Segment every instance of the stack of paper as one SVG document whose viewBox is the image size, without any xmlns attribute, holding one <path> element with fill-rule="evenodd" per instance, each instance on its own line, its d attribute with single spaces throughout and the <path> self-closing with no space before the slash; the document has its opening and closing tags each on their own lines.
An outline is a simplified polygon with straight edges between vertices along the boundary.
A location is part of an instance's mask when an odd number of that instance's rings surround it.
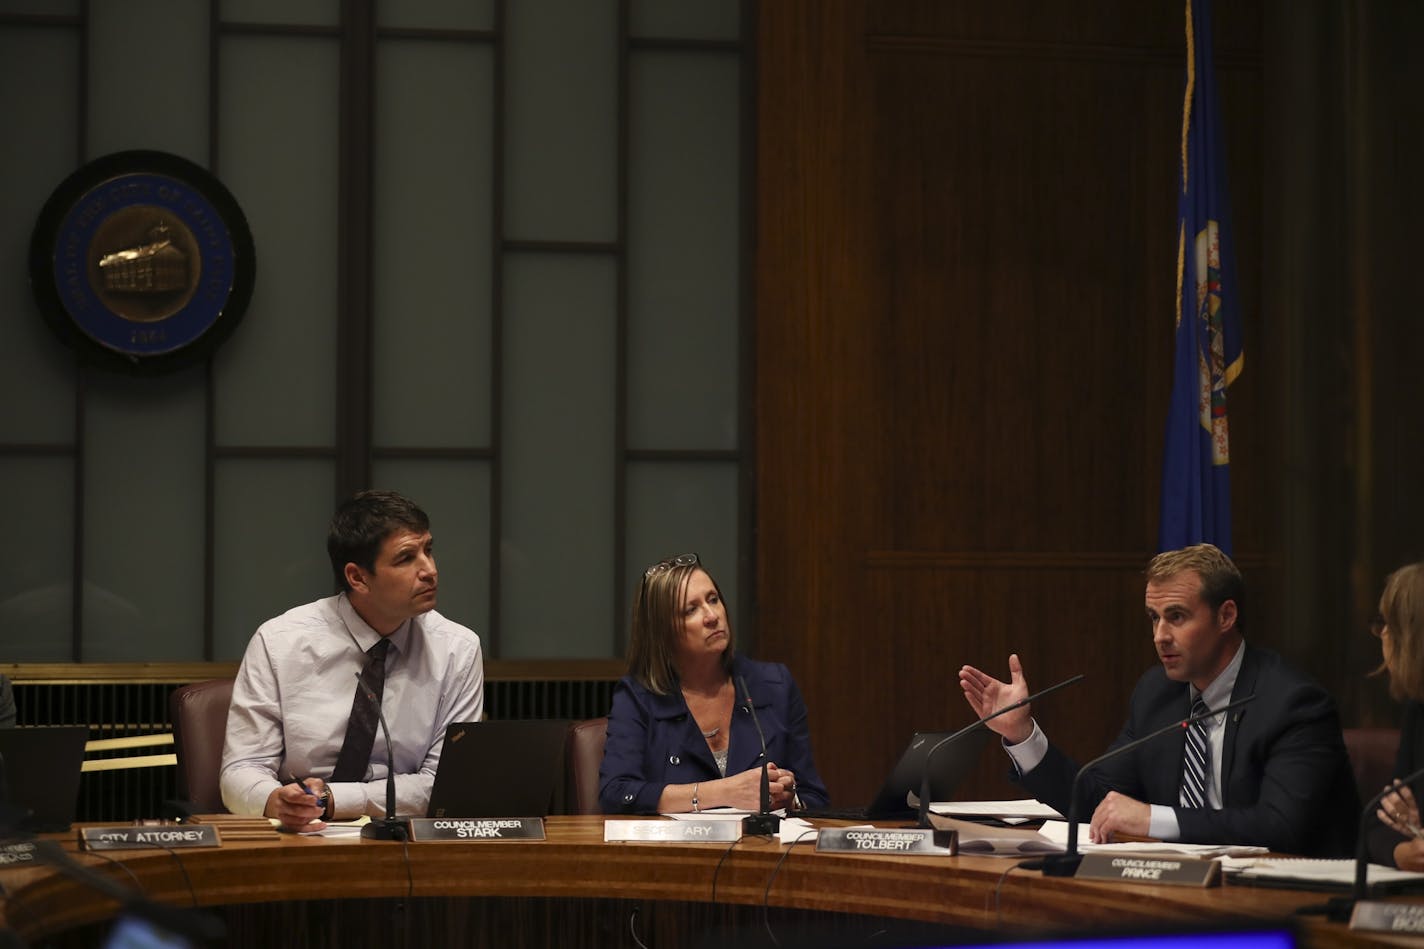
<svg viewBox="0 0 1424 949">
<path fill-rule="evenodd" d="M 1271 858 L 1225 859 L 1221 862 L 1226 873 L 1243 882 L 1269 882 L 1349 886 L 1354 884 L 1357 864 L 1352 859 Z M 1370 863 L 1367 867 L 1367 883 L 1371 886 L 1379 884 L 1424 884 L 1424 873 L 1409 872 Z"/>
</svg>

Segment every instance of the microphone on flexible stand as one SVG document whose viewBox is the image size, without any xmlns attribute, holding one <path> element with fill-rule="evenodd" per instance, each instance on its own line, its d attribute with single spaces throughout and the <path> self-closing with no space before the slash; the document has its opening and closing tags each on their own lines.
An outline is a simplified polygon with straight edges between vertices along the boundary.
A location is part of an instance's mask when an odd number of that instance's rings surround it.
<svg viewBox="0 0 1424 949">
<path fill-rule="evenodd" d="M 1082 860 L 1082 855 L 1077 849 L 1078 826 L 1077 812 L 1079 783 L 1086 772 L 1105 761 L 1133 750 L 1177 728 L 1187 728 L 1193 724 L 1246 704 L 1255 698 L 1255 693 L 1213 710 L 1172 723 L 1119 747 L 1112 749 L 1081 767 L 1075 775 L 1070 792 L 1068 819 L 1068 841 L 1065 853 L 1052 855 L 1020 865 L 1027 869 L 1042 869 L 1045 876 L 1069 877 L 1075 874 Z"/>
<path fill-rule="evenodd" d="M 375 706 L 387 749 L 388 770 L 386 782 L 386 793 L 385 816 L 381 821 L 371 820 L 362 828 L 361 835 L 362 839 L 405 841 L 409 839 L 409 823 L 396 818 L 395 764 L 392 743 L 380 700 L 361 682 L 359 672 L 357 676 L 361 692 Z"/>
<path fill-rule="evenodd" d="M 1424 776 L 1423 767 L 1394 782 L 1373 797 L 1362 810 L 1358 828 L 1355 861 L 1355 878 L 1351 897 L 1333 897 L 1322 905 L 1301 908 L 1296 912 L 1306 914 L 1324 914 L 1333 921 L 1345 921 L 1349 919 L 1355 903 L 1368 898 L 1367 868 L 1368 864 L 1368 849 L 1367 832 L 1371 816 L 1384 798 L 1402 785 L 1409 785 Z"/>
<path fill-rule="evenodd" d="M 754 835 L 774 835 L 779 831 L 780 818 L 771 812 L 769 782 L 769 758 L 765 738 L 759 722 L 751 696 L 744 677 L 739 675 L 738 681 L 758 735 L 761 747 L 760 806 L 759 813 L 745 817 L 743 821 L 743 833 Z"/>
<path fill-rule="evenodd" d="M 932 794 L 930 762 L 936 752 L 941 748 L 989 721 L 999 716 L 1022 707 L 1048 694 L 1075 683 L 1085 678 L 1084 674 L 1078 674 L 1070 678 L 986 715 L 937 742 L 925 756 L 920 789 L 918 809 L 918 828 L 928 828 L 932 827 L 929 817 L 930 798 Z"/>
</svg>

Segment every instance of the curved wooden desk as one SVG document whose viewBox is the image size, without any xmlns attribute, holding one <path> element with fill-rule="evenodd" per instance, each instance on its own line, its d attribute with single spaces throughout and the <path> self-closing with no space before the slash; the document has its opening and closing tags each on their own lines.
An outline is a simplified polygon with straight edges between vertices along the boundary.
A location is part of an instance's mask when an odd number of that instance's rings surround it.
<svg viewBox="0 0 1424 949">
<path fill-rule="evenodd" d="M 1229 918 L 1278 919 L 1324 899 L 1319 893 L 1226 886 L 1206 890 L 1171 886 L 1137 886 L 1046 878 L 1032 871 L 1013 871 L 999 884 L 1011 861 L 988 857 L 924 858 L 816 853 L 808 843 L 787 849 L 763 838 L 746 838 L 727 852 L 727 844 L 604 844 L 602 817 L 551 817 L 546 841 L 432 842 L 409 844 L 274 835 L 272 842 L 232 841 L 217 849 L 113 851 L 151 900 L 172 905 L 228 906 L 309 901 L 385 901 L 493 897 L 509 900 L 634 901 L 776 907 L 924 921 L 988 931 L 1181 925 L 1187 927 Z M 114 902 L 48 868 L 0 870 L 6 896 L 6 921 L 30 942 L 110 918 L 118 910 Z M 1361 939 L 1342 925 L 1313 920 L 1305 925 L 1312 946 L 1379 945 L 1380 938 Z M 80 862 L 125 884 L 134 881 L 103 857 L 78 851 L 71 836 L 64 845 Z"/>
</svg>

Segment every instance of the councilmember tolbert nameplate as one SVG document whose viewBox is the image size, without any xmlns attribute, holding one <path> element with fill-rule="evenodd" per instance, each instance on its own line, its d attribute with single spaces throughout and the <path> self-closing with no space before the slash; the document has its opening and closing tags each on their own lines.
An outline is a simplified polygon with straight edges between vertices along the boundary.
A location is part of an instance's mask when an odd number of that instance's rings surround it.
<svg viewBox="0 0 1424 949">
<path fill-rule="evenodd" d="M 954 856 L 957 852 L 957 831 L 915 828 L 887 829 L 860 827 L 820 828 L 817 835 L 816 851 L 919 855 Z"/>
<path fill-rule="evenodd" d="M 741 820 L 606 820 L 604 827 L 604 842 L 734 842 L 742 837 Z"/>
<path fill-rule="evenodd" d="M 1220 862 L 1213 860 L 1190 857 L 1175 857 L 1132 854 L 1091 853 L 1084 855 L 1075 876 L 1079 879 L 1109 880 L 1123 882 L 1156 883 L 1204 887 L 1218 885 L 1220 881 Z"/>
<path fill-rule="evenodd" d="M 521 818 L 420 818 L 410 820 L 411 839 L 417 841 L 448 840 L 468 841 L 522 839 L 545 840 L 544 822 L 541 817 Z"/>
<path fill-rule="evenodd" d="M 89 827 L 80 829 L 80 842 L 85 849 L 92 850 L 143 849 L 150 848 L 167 849 L 222 846 L 217 826 L 210 824 L 193 825 L 135 826 Z"/>
</svg>

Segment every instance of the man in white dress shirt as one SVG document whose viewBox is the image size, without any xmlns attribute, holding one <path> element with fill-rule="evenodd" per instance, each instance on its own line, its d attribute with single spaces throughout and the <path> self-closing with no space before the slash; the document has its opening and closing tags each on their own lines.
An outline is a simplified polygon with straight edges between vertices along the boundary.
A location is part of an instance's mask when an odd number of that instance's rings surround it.
<svg viewBox="0 0 1424 949">
<path fill-rule="evenodd" d="M 385 815 L 387 773 L 395 771 L 397 816 L 424 816 L 448 724 L 481 719 L 483 707 L 483 666 L 479 639 L 471 630 L 435 613 L 438 578 L 428 517 L 417 505 L 393 492 L 367 490 L 342 504 L 331 520 L 327 548 L 341 593 L 293 609 L 261 625 L 249 644 L 236 679 L 228 719 L 221 774 L 222 800 L 233 813 L 272 816 L 288 830 L 317 830 L 328 820 Z M 385 712 L 395 760 L 391 762 L 370 718 L 377 705 Z"/>
</svg>

